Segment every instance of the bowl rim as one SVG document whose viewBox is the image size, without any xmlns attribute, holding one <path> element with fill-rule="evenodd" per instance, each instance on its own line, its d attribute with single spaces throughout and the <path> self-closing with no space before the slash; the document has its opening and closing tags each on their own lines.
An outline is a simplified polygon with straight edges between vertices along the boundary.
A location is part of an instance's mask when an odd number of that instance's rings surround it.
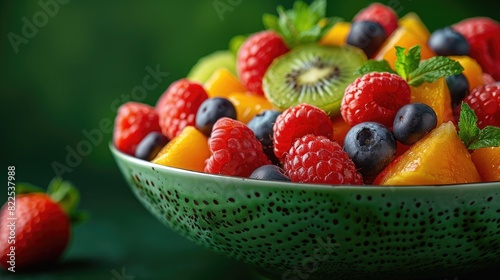
<svg viewBox="0 0 500 280">
<path fill-rule="evenodd" d="M 167 166 L 140 159 L 125 153 L 116 148 L 111 140 L 109 147 L 116 160 L 116 157 L 122 158 L 123 160 L 154 169 L 155 171 L 160 170 L 171 173 L 174 172 L 187 176 L 193 176 L 202 179 L 224 179 L 227 183 L 231 182 L 237 184 L 244 184 L 250 182 L 257 185 L 261 184 L 266 187 L 279 189 L 284 188 L 296 188 L 300 190 L 306 189 L 311 190 L 336 190 L 340 189 L 381 191 L 390 189 L 391 191 L 400 190 L 406 190 L 410 191 L 415 190 L 454 190 L 474 188 L 486 188 L 495 187 L 500 189 L 500 181 L 456 184 L 412 185 L 395 185 L 391 186 L 371 185 L 339 185 L 325 184 L 301 183 L 281 181 L 263 180 L 235 176 L 219 175 L 206 173 L 185 169 Z"/>
</svg>

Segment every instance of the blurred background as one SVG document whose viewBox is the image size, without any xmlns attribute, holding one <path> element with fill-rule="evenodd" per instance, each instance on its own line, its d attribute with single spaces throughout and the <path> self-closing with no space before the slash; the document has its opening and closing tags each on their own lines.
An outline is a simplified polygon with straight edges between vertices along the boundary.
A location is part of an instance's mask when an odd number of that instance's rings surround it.
<svg viewBox="0 0 500 280">
<path fill-rule="evenodd" d="M 70 246 L 61 264 L 46 270 L 14 275 L 0 272 L 0 279 L 132 279 L 123 276 L 134 276 L 138 279 L 249 279 L 250 268 L 205 250 L 178 235 L 155 220 L 135 199 L 122 178 L 111 156 L 108 145 L 112 135 L 109 127 L 115 116 L 117 106 L 129 100 L 134 100 L 153 105 L 170 83 L 185 76 L 193 64 L 201 57 L 217 50 L 227 49 L 229 40 L 235 35 L 252 33 L 263 29 L 261 17 L 263 13 L 275 13 L 277 5 L 292 6 L 293 1 L 250 1 L 246 0 L 180 1 L 131 1 L 28 0 L 24 1 L 2 0 L 0 6 L 0 84 L 2 125 L 0 158 L 4 171 L 1 178 L 7 178 L 7 166 L 16 166 L 16 181 L 25 181 L 45 187 L 56 174 L 54 170 L 55 165 L 63 172 L 62 177 L 75 183 L 81 192 L 81 209 L 87 210 L 91 217 L 88 222 L 75 228 Z M 395 8 L 400 17 L 412 10 L 419 15 L 431 31 L 473 16 L 488 16 L 498 20 L 498 11 L 489 7 L 486 1 L 450 0 L 443 1 L 421 0 L 389 0 L 380 2 Z M 355 13 L 373 1 L 328 1 L 328 15 L 351 20 Z M 160 72 L 157 86 L 141 95 L 131 93 L 151 71 Z M 68 158 L 72 151 L 85 148 L 81 142 L 92 140 L 91 148 L 76 157 Z M 7 194 L 5 187 L 0 196 L 3 205 Z"/>
</svg>

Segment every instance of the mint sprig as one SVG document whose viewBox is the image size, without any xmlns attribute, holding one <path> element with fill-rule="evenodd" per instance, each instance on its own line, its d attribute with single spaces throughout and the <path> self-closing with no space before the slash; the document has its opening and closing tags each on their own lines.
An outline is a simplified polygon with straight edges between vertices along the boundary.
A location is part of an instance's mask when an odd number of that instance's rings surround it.
<svg viewBox="0 0 500 280">
<path fill-rule="evenodd" d="M 416 70 L 419 66 L 421 58 L 421 45 L 417 45 L 409 49 L 407 53 L 405 53 L 405 48 L 396 45 L 396 56 L 397 58 L 395 62 L 395 67 L 396 71 L 400 76 L 406 80 L 408 80 L 410 74 Z"/>
<path fill-rule="evenodd" d="M 480 130 L 477 124 L 478 119 L 475 113 L 470 107 L 467 103 L 462 102 L 460 115 L 458 124 L 459 132 L 458 131 L 459 136 L 464 143 L 466 147 L 470 150 L 478 149 L 488 147 L 496 147 L 500 146 L 500 127 L 487 126 Z"/>
<path fill-rule="evenodd" d="M 355 75 L 359 75 L 361 76 L 368 73 L 373 72 L 390 72 L 388 73 L 398 74 L 394 71 L 386 60 L 368 60 L 361 66 L 355 71 Z"/>
<path fill-rule="evenodd" d="M 277 10 L 278 16 L 270 14 L 263 14 L 263 23 L 266 29 L 274 30 L 276 32 L 284 39 L 289 48 L 297 47 L 298 45 L 317 42 L 335 23 L 342 19 L 337 17 L 326 18 L 326 0 L 315 0 L 309 6 L 307 3 L 300 1 L 296 1 L 294 4 L 293 9 L 287 10 L 282 6 L 278 6 Z"/>
<path fill-rule="evenodd" d="M 459 74 L 464 70 L 460 63 L 444 56 L 436 56 L 425 60 L 421 60 L 421 45 L 417 45 L 407 50 L 401 46 L 396 46 L 396 52 L 395 71 L 390 67 L 387 61 L 383 60 L 369 60 L 362 66 L 356 70 L 356 73 L 362 75 L 371 72 L 387 72 L 396 73 L 407 81 L 409 85 L 417 87 L 424 83 L 424 82 L 431 83 L 443 77 Z"/>
<path fill-rule="evenodd" d="M 434 82 L 440 78 L 453 75 L 460 74 L 464 69 L 459 62 L 453 60 L 447 57 L 441 56 L 436 56 L 429 59 L 421 61 L 418 68 L 411 72 L 407 80 L 409 85 L 417 87 L 418 86 L 425 82 L 430 83 Z"/>
</svg>

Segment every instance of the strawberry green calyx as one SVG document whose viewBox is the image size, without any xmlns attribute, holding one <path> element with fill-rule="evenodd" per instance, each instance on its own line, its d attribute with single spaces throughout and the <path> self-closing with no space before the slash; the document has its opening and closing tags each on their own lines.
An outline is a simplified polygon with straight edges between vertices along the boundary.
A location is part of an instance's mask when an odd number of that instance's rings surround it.
<svg viewBox="0 0 500 280">
<path fill-rule="evenodd" d="M 30 183 L 26 182 L 20 182 L 16 185 L 16 189 L 15 191 L 16 195 L 19 195 L 33 193 L 43 193 L 44 191 L 43 189 Z"/>
<path fill-rule="evenodd" d="M 72 183 L 68 181 L 64 181 L 59 177 L 55 177 L 49 184 L 47 191 L 47 193 L 55 202 L 59 204 L 66 213 L 70 219 L 72 224 L 79 224 L 85 221 L 88 217 L 86 212 L 78 211 L 77 208 L 79 204 L 80 200 L 80 195 L 78 190 Z"/>
<path fill-rule="evenodd" d="M 278 16 L 267 14 L 263 14 L 263 22 L 265 27 L 278 33 L 284 40 L 289 48 L 293 48 L 303 44 L 312 43 L 316 42 L 337 22 L 341 20 L 339 17 L 326 18 L 326 0 L 315 0 L 309 5 L 301 1 L 296 1 L 294 4 L 293 9 L 287 10 L 282 6 L 277 7 Z"/>
<path fill-rule="evenodd" d="M 477 124 L 478 119 L 474 111 L 470 107 L 466 102 L 462 102 L 460 115 L 458 124 L 459 132 L 459 136 L 469 150 L 471 150 L 489 147 L 496 147 L 500 146 L 500 127 L 487 126 L 480 130 Z"/>
<path fill-rule="evenodd" d="M 53 201 L 60 205 L 60 206 L 69 218 L 72 224 L 79 224 L 85 221 L 88 217 L 86 212 L 78 211 L 77 208 L 79 204 L 80 199 L 80 195 L 78 190 L 72 183 L 68 181 L 64 181 L 59 177 L 55 177 L 49 184 L 46 192 L 41 188 L 29 183 L 25 182 L 19 183 L 16 187 L 16 195 L 19 195 L 33 193 L 44 193 L 50 197 Z"/>
<path fill-rule="evenodd" d="M 56 177 L 48 184 L 47 194 L 56 202 L 63 208 L 66 213 L 70 213 L 75 210 L 79 203 L 79 194 L 78 190 L 74 187 L 72 183 L 68 181 L 63 181 L 61 177 Z"/>
</svg>

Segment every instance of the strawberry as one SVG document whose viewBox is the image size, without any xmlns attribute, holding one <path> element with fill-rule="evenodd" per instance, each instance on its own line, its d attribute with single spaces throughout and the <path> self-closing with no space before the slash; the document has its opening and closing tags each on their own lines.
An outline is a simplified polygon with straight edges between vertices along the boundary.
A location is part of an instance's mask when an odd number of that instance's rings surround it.
<svg viewBox="0 0 500 280">
<path fill-rule="evenodd" d="M 36 267 L 41 267 L 56 262 L 64 252 L 69 243 L 71 230 L 71 222 L 78 199 L 78 191 L 70 184 L 57 178 L 52 181 L 49 187 L 48 193 L 39 192 L 38 188 L 34 193 L 19 193 L 15 199 L 15 204 L 7 203 L 3 206 L 0 212 L 0 222 L 2 226 L 0 230 L 0 266 L 11 271 L 25 270 Z M 23 189 L 22 184 L 17 184 L 17 190 Z"/>
<path fill-rule="evenodd" d="M 293 182 L 308 183 L 333 184 L 336 185 L 340 184 L 359 185 L 363 185 L 363 180 L 361 175 L 357 170 L 355 165 L 348 155 L 337 142 L 329 139 L 323 136 L 317 136 L 312 134 L 308 134 L 295 140 L 292 146 L 285 156 L 283 167 L 286 173 Z"/>
<path fill-rule="evenodd" d="M 330 139 L 333 137 L 333 128 L 330 119 L 326 113 L 320 109 L 312 105 L 303 103 L 292 107 L 290 107 L 277 117 L 276 121 L 273 128 L 273 136 L 274 152 L 278 159 L 283 159 L 295 140 L 307 134 L 313 134 L 319 136 L 324 136 Z"/>
<path fill-rule="evenodd" d="M 260 95 L 264 95 L 262 87 L 262 79 L 267 69 L 274 59 L 289 51 L 289 50 L 282 38 L 278 34 L 273 31 L 262 31 L 252 35 L 245 40 L 239 49 L 237 55 L 237 67 L 238 75 L 243 85 L 251 92 Z"/>
<path fill-rule="evenodd" d="M 490 85 L 485 85 L 477 87 L 470 92 L 464 99 L 464 102 L 468 104 L 472 108 L 476 114 L 478 119 L 478 127 L 481 129 L 489 125 L 494 126 L 500 126 L 500 85 L 494 84 Z M 455 110 L 460 110 L 462 106 L 456 106 L 459 107 Z"/>
<path fill-rule="evenodd" d="M 353 22 L 368 21 L 379 23 L 383 28 L 385 32 L 386 38 L 398 27 L 398 17 L 394 10 L 390 7 L 379 3 L 373 3 L 358 12 L 353 18 Z"/>
<path fill-rule="evenodd" d="M 395 74 L 384 72 L 373 72 L 364 75 L 358 78 L 346 88 L 344 96 L 341 105 L 341 114 L 345 121 L 351 126 L 367 121 L 371 121 L 380 123 L 388 127 L 392 127 L 393 121 L 396 114 L 399 109 L 410 102 L 411 96 L 411 90 L 407 82 L 401 77 Z"/>
<path fill-rule="evenodd" d="M 134 155 L 138 145 L 145 136 L 151 132 L 159 132 L 160 130 L 158 115 L 154 108 L 148 105 L 136 102 L 128 102 L 121 105 L 118 110 L 114 125 L 113 140 L 115 146 L 121 151 L 130 155 Z"/>
<path fill-rule="evenodd" d="M 453 25 L 452 28 L 466 38 L 470 46 L 470 56 L 476 60 L 481 66 L 484 72 L 488 73 L 496 80 L 500 80 L 500 24 L 496 21 L 490 18 L 484 17 L 473 17 L 461 21 Z"/>
<path fill-rule="evenodd" d="M 185 79 L 180 79 L 170 85 L 164 93 L 160 97 L 157 102 L 155 107 L 159 117 L 159 123 L 162 132 L 170 141 L 176 136 L 187 126 L 195 126 L 196 122 L 196 114 L 200 106 L 209 96 L 201 84 Z"/>
<path fill-rule="evenodd" d="M 263 151 L 262 145 L 256 138 L 252 130 L 242 122 L 224 117 L 215 122 L 211 135 L 208 142 L 212 156 L 206 161 L 205 172 L 213 174 L 218 174 L 234 176 L 247 177 L 257 168 L 271 163 Z"/>
</svg>

